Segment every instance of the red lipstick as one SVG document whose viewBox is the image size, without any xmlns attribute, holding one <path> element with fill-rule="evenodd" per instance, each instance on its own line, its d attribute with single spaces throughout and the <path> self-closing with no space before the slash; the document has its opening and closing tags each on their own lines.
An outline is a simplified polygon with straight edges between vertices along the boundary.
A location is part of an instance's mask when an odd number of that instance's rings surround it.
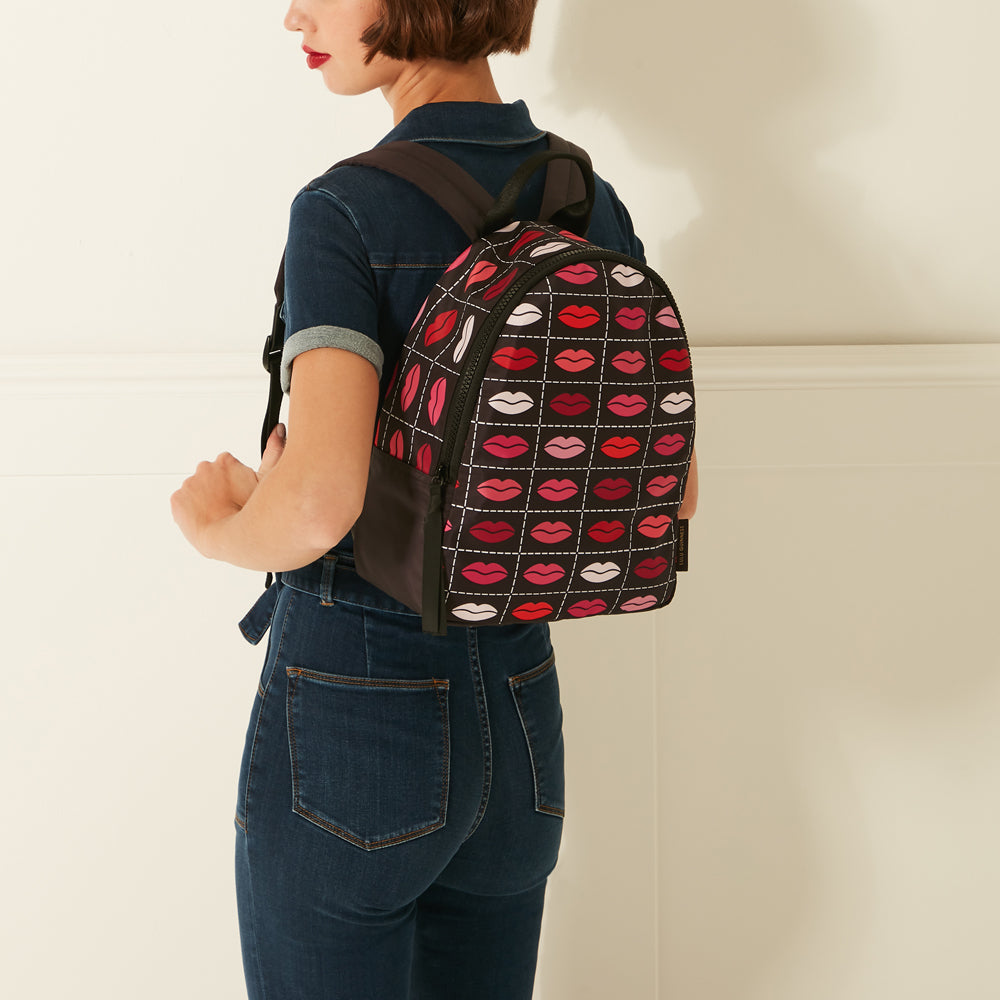
<svg viewBox="0 0 1000 1000">
<path fill-rule="evenodd" d="M 320 67 L 330 58 L 329 54 L 318 52 L 302 44 L 302 49 L 307 55 L 307 64 L 310 69 L 315 69 Z"/>
</svg>

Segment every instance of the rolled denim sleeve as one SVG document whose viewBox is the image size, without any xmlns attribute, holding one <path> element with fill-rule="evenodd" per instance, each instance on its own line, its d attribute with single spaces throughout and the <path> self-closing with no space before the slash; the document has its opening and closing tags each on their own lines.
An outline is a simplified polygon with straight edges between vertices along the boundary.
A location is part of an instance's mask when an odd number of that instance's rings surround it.
<svg viewBox="0 0 1000 1000">
<path fill-rule="evenodd" d="M 336 196 L 325 190 L 308 187 L 298 194 L 292 205 L 285 255 L 285 339 L 281 367 L 282 391 L 289 392 L 292 363 L 299 354 L 320 347 L 338 347 L 368 359 L 381 377 L 384 353 L 378 339 L 378 313 L 376 284 L 363 238 L 349 210 Z"/>
</svg>

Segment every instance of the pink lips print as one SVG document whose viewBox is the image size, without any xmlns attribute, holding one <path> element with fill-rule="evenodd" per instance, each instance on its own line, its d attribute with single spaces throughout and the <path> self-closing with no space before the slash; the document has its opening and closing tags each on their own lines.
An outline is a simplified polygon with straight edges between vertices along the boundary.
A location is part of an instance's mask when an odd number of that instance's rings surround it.
<svg viewBox="0 0 1000 1000">
<path fill-rule="evenodd" d="M 660 366 L 668 370 L 679 372 L 690 368 L 690 359 L 688 349 L 671 349 L 666 351 L 660 356 L 659 361 Z"/>
<path fill-rule="evenodd" d="M 441 377 L 434 382 L 429 395 L 428 410 L 429 418 L 432 426 L 436 426 L 442 412 L 445 400 L 447 385 L 447 381 L 446 377 Z"/>
<path fill-rule="evenodd" d="M 678 478 L 672 474 L 668 476 L 658 476 L 653 478 L 647 486 L 647 492 L 656 497 L 660 497 L 664 496 L 673 490 L 678 484 Z"/>
<path fill-rule="evenodd" d="M 484 450 L 497 457 L 504 459 L 512 459 L 522 455 L 529 450 L 529 442 L 520 436 L 495 435 L 483 443 Z"/>
<path fill-rule="evenodd" d="M 661 325 L 672 328 L 680 328 L 680 323 L 673 308 L 668 306 L 663 308 L 657 313 L 656 322 Z"/>
<path fill-rule="evenodd" d="M 445 273 L 449 273 L 462 265 L 468 257 L 473 247 L 469 246 L 449 265 Z"/>
<path fill-rule="evenodd" d="M 508 574 L 507 570 L 501 565 L 496 563 L 475 562 L 464 567 L 461 572 L 466 579 L 477 585 L 486 586 L 496 583 L 506 578 Z"/>
<path fill-rule="evenodd" d="M 557 564 L 536 563 L 525 570 L 522 575 L 527 582 L 540 586 L 545 586 L 553 584 L 565 576 L 565 570 Z"/>
<path fill-rule="evenodd" d="M 589 398 L 581 393 L 562 393 L 550 400 L 549 408 L 564 416 L 578 416 L 590 408 L 591 402 Z"/>
<path fill-rule="evenodd" d="M 644 536 L 650 538 L 660 538 L 666 533 L 672 523 L 672 519 L 666 515 L 651 516 L 643 519 L 637 526 L 637 531 Z"/>
<path fill-rule="evenodd" d="M 597 310 L 590 306 L 573 304 L 564 308 L 558 314 L 559 320 L 565 325 L 575 329 L 584 329 L 590 327 L 599 322 L 601 317 Z"/>
<path fill-rule="evenodd" d="M 618 353 L 612 360 L 612 366 L 623 373 L 630 374 L 635 374 L 642 370 L 646 364 L 646 359 L 644 355 L 638 351 L 632 351 L 629 350 Z"/>
<path fill-rule="evenodd" d="M 419 471 L 425 474 L 429 474 L 432 456 L 431 447 L 428 443 L 424 443 L 418 450 L 416 462 L 416 466 Z"/>
<path fill-rule="evenodd" d="M 434 318 L 425 332 L 425 345 L 430 346 L 448 336 L 454 328 L 457 320 L 458 314 L 457 310 L 450 310 Z"/>
<path fill-rule="evenodd" d="M 390 440 L 389 450 L 392 457 L 398 460 L 402 460 L 405 448 L 403 435 L 401 430 L 397 430 L 392 436 Z"/>
<path fill-rule="evenodd" d="M 530 534 L 537 541 L 543 544 L 557 544 L 569 538 L 573 533 L 569 525 L 565 522 L 560 521 L 556 522 L 543 521 L 530 530 Z"/>
<path fill-rule="evenodd" d="M 534 621 L 543 619 L 550 616 L 553 612 L 553 606 L 546 602 L 526 602 L 512 610 L 512 616 L 523 621 Z"/>
<path fill-rule="evenodd" d="M 593 599 L 589 600 L 585 599 L 577 602 L 567 609 L 567 613 L 572 617 L 577 618 L 581 618 L 593 616 L 605 613 L 608 607 L 605 601 L 598 599 Z"/>
<path fill-rule="evenodd" d="M 661 575 L 665 572 L 669 565 L 668 561 L 662 557 L 657 557 L 644 560 L 637 565 L 634 569 L 634 574 L 639 577 L 645 579 L 653 579 Z"/>
<path fill-rule="evenodd" d="M 630 436 L 627 437 L 615 436 L 608 439 L 601 447 L 601 451 L 609 457 L 617 459 L 623 459 L 629 457 L 639 451 L 641 447 L 640 441 Z"/>
<path fill-rule="evenodd" d="M 481 521 L 470 527 L 469 531 L 477 540 L 485 544 L 499 544 L 510 539 L 515 533 L 515 528 L 510 523 L 502 521 L 495 522 L 491 521 Z"/>
<path fill-rule="evenodd" d="M 657 454 L 664 456 L 669 456 L 679 451 L 685 447 L 686 442 L 684 437 L 679 434 L 669 434 L 663 436 L 656 441 L 653 447 Z"/>
<path fill-rule="evenodd" d="M 579 487 L 571 479 L 548 479 L 537 488 L 537 493 L 544 499 L 554 502 L 567 500 L 579 492 Z"/>
<path fill-rule="evenodd" d="M 647 401 L 643 396 L 623 394 L 614 397 L 608 402 L 607 407 L 610 411 L 621 417 L 633 417 L 644 411 L 648 405 Z"/>
<path fill-rule="evenodd" d="M 477 491 L 483 496 L 490 500 L 497 502 L 502 502 L 510 500 L 522 494 L 522 487 L 518 482 L 512 479 L 501 479 L 495 478 L 483 482 L 477 487 Z"/>
<path fill-rule="evenodd" d="M 628 330 L 633 331 L 637 330 L 644 326 L 646 322 L 646 314 L 644 310 L 637 307 L 631 308 L 627 307 L 623 307 L 616 313 L 616 320 L 617 324 Z"/>
<path fill-rule="evenodd" d="M 509 252 L 508 256 L 512 258 L 522 249 L 528 244 L 536 240 L 546 234 L 541 230 L 528 230 L 516 241 Z"/>
<path fill-rule="evenodd" d="M 538 360 L 537 355 L 530 349 L 526 347 L 519 348 L 511 346 L 506 346 L 495 351 L 492 357 L 493 362 L 503 368 L 513 371 L 522 371 L 532 367 Z"/>
<path fill-rule="evenodd" d="M 593 493 L 602 499 L 611 501 L 620 499 L 627 495 L 631 492 L 632 488 L 631 484 L 625 479 L 621 478 L 606 478 L 598 482 L 593 488 Z"/>
<path fill-rule="evenodd" d="M 557 366 L 566 371 L 576 373 L 583 371 L 591 367 L 595 362 L 594 354 L 585 349 L 566 349 L 557 354 L 554 361 Z"/>
<path fill-rule="evenodd" d="M 402 409 L 405 412 L 411 405 L 419 387 L 421 375 L 421 369 L 419 364 L 415 364 L 409 370 L 405 378 L 400 400 Z"/>
<path fill-rule="evenodd" d="M 657 602 L 655 595 L 645 595 L 632 598 L 623 603 L 619 608 L 624 612 L 635 612 L 647 610 L 656 606 Z"/>
<path fill-rule="evenodd" d="M 555 276 L 568 283 L 576 285 L 585 285 L 594 281 L 597 277 L 597 272 L 595 268 L 585 263 L 578 263 L 564 268 L 556 272 Z"/>
<path fill-rule="evenodd" d="M 476 284 L 479 284 L 492 278 L 498 269 L 496 265 L 488 261 L 479 261 L 472 269 L 466 282 L 465 288 L 467 290 Z"/>
<path fill-rule="evenodd" d="M 624 524 L 620 521 L 617 520 L 613 521 L 600 521 L 595 523 L 587 532 L 590 538 L 602 544 L 609 544 L 615 541 L 623 535 L 626 529 Z"/>
<path fill-rule="evenodd" d="M 551 439 L 544 445 L 544 449 L 547 454 L 556 459 L 565 460 L 571 459 L 583 453 L 587 449 L 585 444 L 579 437 L 570 437 L 558 436 Z"/>
</svg>

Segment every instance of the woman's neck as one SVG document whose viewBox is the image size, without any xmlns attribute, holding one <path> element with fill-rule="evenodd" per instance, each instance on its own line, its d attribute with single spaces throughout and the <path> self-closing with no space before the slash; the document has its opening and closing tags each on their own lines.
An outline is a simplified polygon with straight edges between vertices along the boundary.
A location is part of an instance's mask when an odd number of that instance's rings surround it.
<svg viewBox="0 0 1000 1000">
<path fill-rule="evenodd" d="M 502 103 L 487 60 L 483 58 L 465 63 L 458 63 L 440 60 L 401 63 L 401 70 L 393 80 L 382 87 L 383 95 L 392 109 L 395 124 L 399 123 L 410 111 L 422 105 L 447 101 L 497 103 Z"/>
</svg>

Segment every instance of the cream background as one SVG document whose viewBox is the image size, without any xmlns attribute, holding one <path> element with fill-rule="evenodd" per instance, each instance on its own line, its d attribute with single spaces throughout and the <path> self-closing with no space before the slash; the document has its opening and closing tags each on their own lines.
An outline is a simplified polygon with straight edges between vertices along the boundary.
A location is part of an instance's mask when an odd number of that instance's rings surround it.
<svg viewBox="0 0 1000 1000">
<path fill-rule="evenodd" d="M 628 996 L 669 1000 L 932 1000 L 997 996 L 1000 668 L 995 637 L 1000 376 L 996 263 L 995 9 L 965 0 L 941 8 L 925 0 L 764 0 L 752 5 L 542 0 L 532 53 L 496 63 L 503 94 L 528 99 L 536 120 L 586 145 L 629 205 L 653 263 L 669 277 L 690 327 L 699 382 L 703 504 L 693 528 L 693 566 L 670 610 L 640 619 L 582 623 L 557 635 L 570 758 L 570 818 L 546 916 L 537 994 L 543 1000 Z M 334 159 L 375 142 L 390 125 L 380 97 L 335 100 L 310 77 L 275 5 L 179 0 L 167 9 L 105 0 L 54 3 L 0 12 L 4 327 L 0 333 L 0 392 L 9 420 L 0 484 L 5 693 L 0 702 L 0 843 L 7 861 L 0 913 L 0 992 L 11 997 L 243 996 L 231 872 L 234 781 L 262 651 L 245 645 L 233 626 L 261 587 L 258 576 L 196 559 L 170 523 L 166 498 L 197 460 L 225 448 L 252 460 L 265 387 L 257 359 L 291 195 Z"/>
</svg>

